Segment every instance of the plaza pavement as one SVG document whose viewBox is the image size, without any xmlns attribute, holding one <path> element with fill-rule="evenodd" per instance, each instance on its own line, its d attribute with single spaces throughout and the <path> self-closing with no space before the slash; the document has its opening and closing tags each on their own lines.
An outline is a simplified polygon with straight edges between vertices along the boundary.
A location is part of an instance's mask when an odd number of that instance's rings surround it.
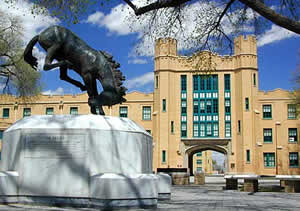
<svg viewBox="0 0 300 211">
<path fill-rule="evenodd" d="M 213 178 L 209 178 L 206 185 L 198 186 L 194 185 L 184 186 L 172 186 L 172 195 L 171 200 L 159 201 L 158 205 L 156 209 L 146 209 L 149 210 L 185 210 L 183 211 L 192 210 L 219 210 L 223 211 L 232 210 L 257 210 L 261 211 L 272 210 L 300 210 L 300 193 L 269 192 L 263 192 L 251 193 L 239 191 L 223 190 L 224 184 L 212 181 L 218 181 L 223 178 L 218 178 L 215 180 Z M 33 206 L 27 205 L 14 204 L 10 205 L 0 205 L 0 210 L 6 210 L 10 211 L 14 210 L 53 211 L 69 211 L 73 210 L 82 211 L 91 211 L 98 210 L 100 209 L 82 208 L 64 208 L 40 206 Z M 277 181 L 263 183 L 262 186 L 269 186 L 280 185 Z M 142 209 L 129 209 L 132 210 L 144 210 Z M 123 211 L 128 209 L 119 209 Z"/>
</svg>

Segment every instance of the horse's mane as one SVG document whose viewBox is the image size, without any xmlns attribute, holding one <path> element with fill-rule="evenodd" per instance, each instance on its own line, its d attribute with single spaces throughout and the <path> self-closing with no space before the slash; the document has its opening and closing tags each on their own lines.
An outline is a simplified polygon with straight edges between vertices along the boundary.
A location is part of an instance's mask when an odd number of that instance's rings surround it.
<svg viewBox="0 0 300 211">
<path fill-rule="evenodd" d="M 113 61 L 113 56 L 110 54 L 104 51 L 99 51 L 107 60 L 112 68 L 113 78 L 114 76 L 115 82 L 115 83 L 119 92 L 122 98 L 122 96 L 124 96 L 127 89 L 123 86 L 122 86 L 124 79 L 125 81 L 125 76 L 123 76 L 122 72 L 118 69 L 120 66 L 121 65 L 114 60 Z"/>
</svg>

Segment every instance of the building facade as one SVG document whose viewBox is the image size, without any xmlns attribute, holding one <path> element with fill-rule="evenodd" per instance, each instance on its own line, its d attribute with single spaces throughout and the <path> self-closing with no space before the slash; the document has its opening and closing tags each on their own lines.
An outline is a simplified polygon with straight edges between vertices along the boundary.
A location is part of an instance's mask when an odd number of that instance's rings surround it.
<svg viewBox="0 0 300 211">
<path fill-rule="evenodd" d="M 154 142 L 153 151 L 153 166 L 155 171 L 174 169 L 186 170 L 192 173 L 196 171 L 213 172 L 212 151 L 223 153 L 225 157 L 226 173 L 254 173 L 260 175 L 293 174 L 300 174 L 299 153 L 300 149 L 299 138 L 300 122 L 296 115 L 296 107 L 291 93 L 280 89 L 268 92 L 260 91 L 258 85 L 258 75 L 256 37 L 251 36 L 245 37 L 239 36 L 234 41 L 234 56 L 220 56 L 206 51 L 191 57 L 180 56 L 177 52 L 177 41 L 170 38 L 158 39 L 155 45 L 154 92 L 149 94 L 133 92 L 126 95 L 127 102 L 122 104 L 104 108 L 106 115 L 128 117 L 144 127 L 153 137 Z M 89 108 L 87 104 L 88 96 L 84 94 L 74 95 L 48 96 L 43 95 L 28 99 L 23 99 L 5 95 L 0 95 L 0 140 L 2 132 L 17 120 L 25 116 L 39 114 L 89 114 Z M 209 71 L 198 71 L 208 66 Z"/>
</svg>

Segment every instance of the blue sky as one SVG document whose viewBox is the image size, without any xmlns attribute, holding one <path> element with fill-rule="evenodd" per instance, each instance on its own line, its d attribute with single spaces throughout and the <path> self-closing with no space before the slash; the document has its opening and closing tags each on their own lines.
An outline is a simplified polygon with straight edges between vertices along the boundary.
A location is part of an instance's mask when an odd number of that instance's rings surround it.
<svg viewBox="0 0 300 211">
<path fill-rule="evenodd" d="M 153 41 L 149 41 L 147 38 L 140 40 L 145 22 L 136 23 L 136 21 L 128 23 L 128 15 L 131 10 L 119 4 L 122 1 L 115 1 L 115 4 L 110 3 L 110 7 L 100 11 L 94 10 L 81 19 L 79 24 L 67 26 L 93 48 L 106 51 L 112 54 L 115 60 L 121 64 L 121 69 L 127 80 L 125 84 L 131 91 L 136 90 L 144 92 L 153 92 Z M 300 36 L 286 31 L 272 24 L 262 36 L 258 37 L 258 46 L 259 85 L 261 90 L 271 90 L 277 88 L 288 89 L 292 89 L 293 85 L 292 80 L 292 72 L 296 70 L 297 63 L 300 66 Z M 34 36 L 50 25 L 57 24 L 65 26 L 66 25 L 55 19 L 48 16 L 44 16 L 40 15 L 34 18 L 30 14 L 29 9 L 31 5 L 25 1 L 19 1 L 15 6 L 20 9 L 8 8 L 1 0 L 0 9 L 20 17 L 23 22 L 24 28 L 24 43 L 26 43 Z M 59 74 L 58 70 L 53 70 L 48 72 L 42 71 L 42 83 L 44 84 L 43 91 L 47 94 L 73 94 L 80 93 L 80 90 L 67 82 L 59 80 Z M 42 49 L 38 48 L 34 50 L 39 59 L 40 64 L 42 66 L 45 53 Z M 184 51 L 185 49 L 179 36 L 179 48 Z M 71 72 L 73 71 L 69 71 L 72 78 L 81 79 Z M 137 0 L 141 5 L 144 0 Z M 133 26 L 133 32 L 128 26 Z"/>
</svg>

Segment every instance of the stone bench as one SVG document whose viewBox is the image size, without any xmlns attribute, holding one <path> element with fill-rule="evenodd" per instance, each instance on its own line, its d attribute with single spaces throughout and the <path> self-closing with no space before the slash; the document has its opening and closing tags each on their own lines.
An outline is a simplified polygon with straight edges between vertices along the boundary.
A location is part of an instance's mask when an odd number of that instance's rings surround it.
<svg viewBox="0 0 300 211">
<path fill-rule="evenodd" d="M 289 193 L 293 193 L 300 192 L 300 175 L 276 175 L 276 179 L 279 179 L 282 186 L 283 184 L 285 191 L 285 192 Z"/>
<path fill-rule="evenodd" d="M 175 185 L 189 185 L 189 177 L 190 177 L 189 173 L 172 173 L 171 178 L 172 176 L 172 184 Z"/>
<path fill-rule="evenodd" d="M 238 179 L 244 179 L 244 191 L 247 192 L 257 192 L 258 190 L 258 180 L 259 176 L 257 175 L 225 175 L 224 178 L 226 181 L 226 190 L 237 190 L 238 188 Z"/>
<path fill-rule="evenodd" d="M 199 185 L 204 185 L 205 183 L 205 173 L 201 173 L 198 172 L 194 173 L 194 184 Z"/>
</svg>

